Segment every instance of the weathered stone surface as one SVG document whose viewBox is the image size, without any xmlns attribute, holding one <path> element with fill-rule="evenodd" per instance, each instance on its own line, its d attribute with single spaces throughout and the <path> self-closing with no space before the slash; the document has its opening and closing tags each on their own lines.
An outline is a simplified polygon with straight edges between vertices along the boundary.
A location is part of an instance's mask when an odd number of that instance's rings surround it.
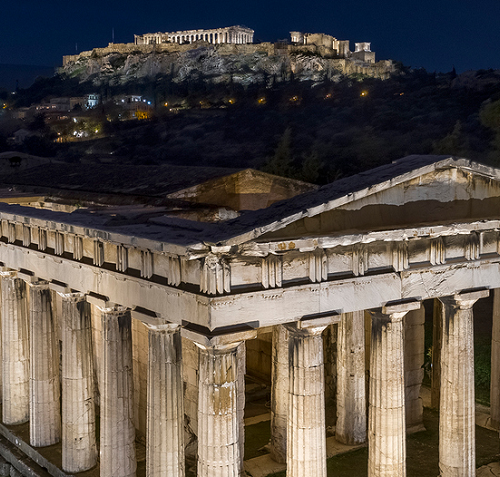
<svg viewBox="0 0 500 477">
<path fill-rule="evenodd" d="M 51 306 L 52 302 L 48 282 L 41 281 L 29 284 L 30 332 L 30 444 L 35 447 L 40 447 L 54 444 L 60 440 L 61 432 L 59 360 L 59 351 L 55 316 L 53 315 Z"/>
<path fill-rule="evenodd" d="M 289 336 L 289 347 L 290 381 L 289 385 L 287 443 L 287 477 L 302 477 L 306 475 L 321 477 L 326 477 L 326 440 L 325 417 L 324 384 L 323 343 L 321 334 L 326 326 L 320 326 L 303 330 L 291 325 L 287 325 Z"/>
<path fill-rule="evenodd" d="M 146 457 L 146 476 L 151 477 L 160 477 L 164 476 L 179 477 L 184 477 L 184 415 L 182 369 L 182 353 L 180 329 L 177 325 L 149 326 L 148 335 L 149 339 L 148 390 Z"/>
<path fill-rule="evenodd" d="M 90 306 L 85 300 L 85 295 L 77 293 L 63 295 L 62 300 L 62 447 L 62 466 L 64 471 L 73 473 L 88 470 L 97 464 L 97 453 L 95 427 L 94 376 Z"/>
<path fill-rule="evenodd" d="M 443 336 L 441 354 L 441 386 L 439 436 L 439 464 L 442 477 L 450 477 L 463 476 L 474 477 L 476 469 L 475 450 L 475 416 L 473 314 L 472 307 L 477 300 L 489 295 L 487 290 L 470 292 L 439 299 L 443 303 L 442 320 Z"/>
<path fill-rule="evenodd" d="M 288 406 L 289 386 L 289 363 L 288 332 L 286 327 L 282 325 L 278 325 L 273 328 L 272 339 L 273 339 L 272 358 L 271 399 L 271 440 L 270 445 L 271 457 L 277 462 L 282 463 L 286 463 L 287 435 Z"/>
<path fill-rule="evenodd" d="M 3 477 L 9 477 L 10 473 L 10 469 L 11 465 L 2 457 L 0 457 L 0 476 Z"/>
<path fill-rule="evenodd" d="M 10 466 L 10 477 L 23 477 L 22 473 L 17 470 L 14 466 Z"/>
<path fill-rule="evenodd" d="M 240 477 L 243 471 L 241 455 L 240 438 L 241 417 L 238 408 L 238 391 L 240 391 L 238 381 L 238 348 L 244 344 L 240 342 L 231 345 L 206 348 L 200 346 L 198 417 L 198 477 Z"/>
<path fill-rule="evenodd" d="M 442 329 L 442 303 L 437 298 L 433 300 L 433 335 L 431 373 L 431 407 L 435 409 L 439 409 L 440 397 L 441 375 L 441 356 L 442 338 L 443 334 Z"/>
<path fill-rule="evenodd" d="M 423 306 L 419 309 L 408 312 L 404 318 L 404 348 L 405 398 L 405 416 L 407 429 L 414 429 L 423 425 L 423 405 L 420 396 L 420 390 L 424 374 L 424 369 L 423 369 L 425 353 L 424 338 L 425 309 Z"/>
<path fill-rule="evenodd" d="M 119 308 L 106 308 L 101 311 L 102 323 L 102 364 L 100 422 L 100 477 L 135 477 L 136 473 L 135 430 L 133 420 L 133 396 L 131 322 L 130 310 Z"/>
<path fill-rule="evenodd" d="M 3 382 L 2 405 L 3 423 L 8 424 L 18 424 L 28 421 L 29 417 L 29 326 L 26 298 L 26 286 L 23 280 L 16 277 L 15 273 L 1 272 L 2 301 L 1 305 L 2 309 L 2 378 Z"/>
<path fill-rule="evenodd" d="M 490 394 L 490 408 L 491 426 L 496 429 L 500 429 L 500 289 L 495 289 L 493 295 L 493 315 L 492 319 L 493 323 L 492 330 L 491 355 L 491 371 Z"/>
<path fill-rule="evenodd" d="M 409 303 L 400 306 L 396 305 L 389 308 L 384 307 L 381 311 L 371 311 L 372 321 L 370 360 L 369 418 L 368 433 L 369 451 L 368 468 L 368 477 L 404 477 L 406 473 L 406 435 L 405 412 L 404 363 L 404 341 L 403 318 L 407 312 L 420 307 L 420 303 Z"/>
<path fill-rule="evenodd" d="M 337 411 L 336 438 L 339 442 L 350 445 L 355 445 L 365 442 L 367 429 L 366 414 L 365 369 L 365 344 L 364 311 L 341 314 L 341 320 L 338 325 L 337 352 Z"/>
</svg>

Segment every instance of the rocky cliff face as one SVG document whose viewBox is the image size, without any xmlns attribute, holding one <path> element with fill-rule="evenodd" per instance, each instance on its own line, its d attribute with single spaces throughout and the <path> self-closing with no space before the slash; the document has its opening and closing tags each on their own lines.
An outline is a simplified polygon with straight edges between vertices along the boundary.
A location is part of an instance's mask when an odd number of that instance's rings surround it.
<svg viewBox="0 0 500 477">
<path fill-rule="evenodd" d="M 227 83 L 231 81 L 245 85 L 275 81 L 285 81 L 293 77 L 299 80 L 308 80 L 319 82 L 325 79 L 334 79 L 346 71 L 346 59 L 327 58 L 309 51 L 276 51 L 272 48 L 233 48 L 229 51 L 220 45 L 195 47 L 184 51 L 135 51 L 127 52 L 113 51 L 109 48 L 94 51 L 90 54 L 71 57 L 71 61 L 66 61 L 60 72 L 72 77 L 77 77 L 82 81 L 92 80 L 96 85 L 103 83 L 122 84 L 139 79 L 159 75 L 171 75 L 174 82 L 180 82 L 190 79 L 201 79 L 213 83 Z"/>
</svg>

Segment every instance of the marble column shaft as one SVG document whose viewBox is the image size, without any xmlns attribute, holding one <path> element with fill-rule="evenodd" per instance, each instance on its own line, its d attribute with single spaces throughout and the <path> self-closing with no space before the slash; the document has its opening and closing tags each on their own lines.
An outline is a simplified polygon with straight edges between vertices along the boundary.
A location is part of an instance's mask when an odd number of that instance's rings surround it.
<svg viewBox="0 0 500 477">
<path fill-rule="evenodd" d="M 198 477 L 240 477 L 243 473 L 240 442 L 240 430 L 241 422 L 238 407 L 238 391 L 243 392 L 238 383 L 238 348 L 245 345 L 241 341 L 230 345 L 206 347 L 200 345 L 199 362 L 198 436 Z"/>
<path fill-rule="evenodd" d="M 365 344 L 364 311 L 358 311 L 350 313 L 342 314 L 340 323 L 338 324 L 337 345 L 337 411 L 336 438 L 339 442 L 349 445 L 356 445 L 365 442 L 367 430 L 366 407 L 365 364 Z"/>
<path fill-rule="evenodd" d="M 148 335 L 149 348 L 148 361 L 147 423 L 146 460 L 146 477 L 183 477 L 185 473 L 184 450 L 184 416 L 183 393 L 182 364 L 182 346 L 179 325 L 167 325 L 149 326 Z"/>
<path fill-rule="evenodd" d="M 92 332 L 90 306 L 85 300 L 85 295 L 78 293 L 62 294 L 62 442 L 62 467 L 65 472 L 75 473 L 88 470 L 97 464 L 97 454 L 95 426 L 94 378 L 92 340 Z"/>
<path fill-rule="evenodd" d="M 439 433 L 439 458 L 440 476 L 445 477 L 474 477 L 476 469 L 475 450 L 475 403 L 474 380 L 473 312 L 472 308 L 476 300 L 489 295 L 487 289 L 448 297 L 440 298 L 443 305 L 442 318 L 443 332 L 441 354 L 441 383 Z"/>
<path fill-rule="evenodd" d="M 415 431 L 424 429 L 423 422 L 423 404 L 420 395 L 421 387 L 424 376 L 425 340 L 425 332 L 424 328 L 425 320 L 425 309 L 422 305 L 420 309 L 409 312 L 404 319 L 404 331 L 405 341 L 404 345 L 405 383 L 405 417 L 407 430 Z"/>
<path fill-rule="evenodd" d="M 369 421 L 368 428 L 369 453 L 368 462 L 368 477 L 406 477 L 406 436 L 405 413 L 404 360 L 404 333 L 403 318 L 407 312 L 421 307 L 419 302 L 413 302 L 405 304 L 383 307 L 381 311 L 370 311 L 372 322 L 370 357 Z"/>
<path fill-rule="evenodd" d="M 102 327 L 102 364 L 100 420 L 100 477 L 135 477 L 136 472 L 135 429 L 133 419 L 133 391 L 131 317 L 130 311 L 120 307 L 101 309 Z"/>
<path fill-rule="evenodd" d="M 286 463 L 287 428 L 288 406 L 289 378 L 289 361 L 288 338 L 288 329 L 283 325 L 276 325 L 273 329 L 272 341 L 271 398 L 271 441 L 270 452 L 273 460 L 280 463 Z"/>
<path fill-rule="evenodd" d="M 299 329 L 292 325 L 287 325 L 289 336 L 289 396 L 288 403 L 289 409 L 287 435 L 287 477 L 302 477 L 307 476 L 326 477 L 326 443 L 323 344 L 322 333 L 326 326 L 321 326 L 304 329 Z"/>
<path fill-rule="evenodd" d="M 29 421 L 29 323 L 26 299 L 26 286 L 24 281 L 11 272 L 1 272 L 2 314 L 2 380 L 3 384 L 2 397 L 2 419 L 5 424 L 20 424 Z"/>
<path fill-rule="evenodd" d="M 52 306 L 51 292 L 46 281 L 29 283 L 30 334 L 30 444 L 35 447 L 47 446 L 59 442 L 61 434 L 59 359 L 59 344 L 56 327 L 55 318 L 52 312 Z"/>
<path fill-rule="evenodd" d="M 493 295 L 492 337 L 491 350 L 491 372 L 490 395 L 490 408 L 491 426 L 499 431 L 500 427 L 500 289 L 495 289 Z"/>
</svg>

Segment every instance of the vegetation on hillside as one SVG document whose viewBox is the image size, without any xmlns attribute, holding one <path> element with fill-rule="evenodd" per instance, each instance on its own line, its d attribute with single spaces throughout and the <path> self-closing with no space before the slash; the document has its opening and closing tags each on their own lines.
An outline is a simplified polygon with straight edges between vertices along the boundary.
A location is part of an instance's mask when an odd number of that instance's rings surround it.
<svg viewBox="0 0 500 477">
<path fill-rule="evenodd" d="M 16 105 L 27 105 L 52 96 L 76 96 L 91 92 L 99 92 L 104 100 L 103 104 L 91 112 L 92 120 L 100 123 L 98 139 L 57 145 L 50 134 L 18 148 L 39 155 L 56 155 L 60 158 L 75 161 L 93 156 L 133 164 L 159 164 L 163 163 L 260 168 L 266 171 L 318 183 L 324 183 L 387 163 L 409 154 L 453 154 L 500 166 L 500 78 L 496 71 L 480 71 L 457 77 L 455 72 L 440 74 L 400 67 L 400 73 L 385 81 L 371 78 L 344 78 L 337 82 L 327 81 L 319 83 L 292 80 L 267 87 L 265 83 L 244 87 L 238 84 L 210 85 L 201 78 L 176 84 L 166 76 L 125 86 L 104 86 L 98 91 L 90 85 L 59 77 L 36 82 L 31 88 L 18 92 Z M 154 110 L 148 120 L 121 121 L 116 104 L 109 100 L 119 94 L 139 94 L 151 100 Z M 11 132 L 0 120 L 0 152 L 7 149 L 6 138 Z"/>
</svg>

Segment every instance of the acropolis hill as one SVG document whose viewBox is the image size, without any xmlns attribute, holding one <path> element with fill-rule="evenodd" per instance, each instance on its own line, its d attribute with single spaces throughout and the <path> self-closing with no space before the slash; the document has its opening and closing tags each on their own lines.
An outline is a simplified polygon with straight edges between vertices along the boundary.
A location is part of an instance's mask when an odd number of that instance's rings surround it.
<svg viewBox="0 0 500 477">
<path fill-rule="evenodd" d="M 193 30 L 135 35 L 133 43 L 120 44 L 110 43 L 106 48 L 98 48 L 75 55 L 64 56 L 60 73 L 85 81 L 91 79 L 96 84 L 107 82 L 118 84 L 146 77 L 153 77 L 159 74 L 170 74 L 174 81 L 180 82 L 188 78 L 201 77 L 214 83 L 234 82 L 244 84 L 272 81 L 280 82 L 290 79 L 321 81 L 343 75 L 357 74 L 385 78 L 393 71 L 392 60 L 375 61 L 375 53 L 371 51 L 369 42 L 355 43 L 355 51 L 350 50 L 349 41 L 339 40 L 328 34 L 291 32 L 291 41 L 253 43 L 254 31 L 246 27 L 233 26 L 208 30 Z"/>
</svg>

